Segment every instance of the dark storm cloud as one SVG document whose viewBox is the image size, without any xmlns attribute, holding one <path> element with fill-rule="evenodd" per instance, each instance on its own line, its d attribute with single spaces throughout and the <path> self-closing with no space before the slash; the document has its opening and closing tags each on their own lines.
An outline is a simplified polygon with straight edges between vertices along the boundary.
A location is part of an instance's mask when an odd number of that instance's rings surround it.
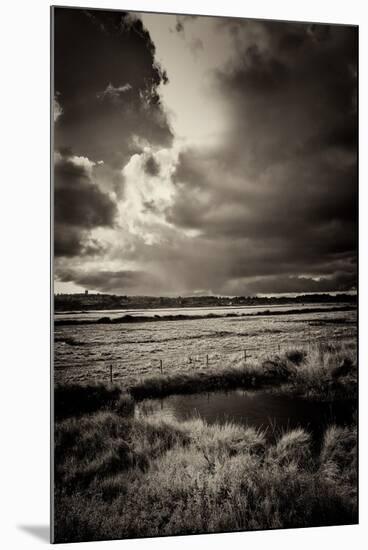
<svg viewBox="0 0 368 550">
<path fill-rule="evenodd" d="M 247 152 L 243 160 L 254 165 L 258 172 L 260 167 L 299 155 L 307 156 L 310 152 L 309 144 L 314 142 L 314 152 L 317 142 L 338 129 L 356 128 L 356 114 L 355 109 L 356 89 L 357 37 L 355 28 L 328 27 L 327 37 L 323 41 L 317 40 L 319 26 L 313 31 L 306 25 L 294 25 L 293 33 L 301 37 L 302 46 L 291 48 L 286 52 L 280 46 L 285 35 L 290 33 L 289 23 L 258 23 L 259 33 L 258 43 L 244 46 L 244 51 L 239 45 L 237 62 L 222 72 L 218 71 L 218 82 L 221 90 L 234 107 L 235 123 L 232 143 L 228 145 L 235 152 L 239 150 L 239 141 Z"/>
<path fill-rule="evenodd" d="M 57 276 L 58 281 L 65 282 L 73 282 L 85 288 L 93 291 L 97 289 L 102 292 L 121 294 L 142 294 L 147 287 L 161 290 L 160 286 L 157 287 L 157 281 L 154 275 L 141 271 L 117 270 L 118 271 L 99 270 L 101 271 L 91 270 L 84 272 L 80 270 L 66 269 L 59 269 Z"/>
<path fill-rule="evenodd" d="M 101 255 L 104 251 L 105 247 L 95 239 L 90 239 L 89 232 L 80 228 L 61 224 L 55 224 L 54 239 L 54 249 L 55 257 L 71 258 L 81 256 L 81 257 Z"/>
<path fill-rule="evenodd" d="M 133 148 L 132 139 L 135 135 L 157 145 L 171 145 L 172 135 L 156 89 L 160 84 L 167 82 L 167 75 L 155 61 L 155 47 L 139 18 L 123 12 L 114 12 L 79 10 L 64 8 L 55 8 L 55 88 L 62 113 L 58 118 L 55 130 L 56 147 L 71 147 L 75 153 L 97 161 L 101 159 L 115 167 L 121 168 L 130 156 Z"/>
<path fill-rule="evenodd" d="M 236 55 L 223 70 L 216 72 L 214 83 L 220 96 L 226 99 L 227 108 L 232 112 L 232 121 L 225 142 L 215 148 L 203 150 L 189 148 L 180 155 L 174 178 L 177 190 L 175 203 L 167 211 L 167 220 L 179 227 L 199 230 L 205 239 L 226 242 L 233 253 L 223 261 L 229 262 L 229 271 L 224 275 L 223 290 L 235 276 L 248 292 L 305 291 L 319 289 L 350 289 L 356 280 L 357 186 L 357 120 L 356 105 L 357 31 L 353 28 L 231 20 L 222 21 L 219 26 L 233 37 Z M 243 252 L 234 253 L 234 241 L 242 242 Z M 247 281 L 240 278 L 259 276 L 259 283 Z M 265 275 L 275 275 L 265 283 L 260 278 Z M 319 281 L 311 280 L 323 274 L 325 278 Z M 307 272 L 308 278 L 298 278 Z M 254 249 L 260 252 L 255 258 Z"/>
<path fill-rule="evenodd" d="M 98 227 L 112 227 L 117 213 L 116 203 L 108 194 L 102 191 L 92 179 L 92 172 L 93 166 L 87 158 L 74 156 L 64 150 L 64 155 L 57 152 L 54 167 L 54 199 L 55 205 L 54 209 L 55 225 L 55 255 L 72 256 L 80 254 L 96 254 L 102 250 L 102 246 L 89 237 L 89 230 Z"/>
<path fill-rule="evenodd" d="M 344 291 L 356 289 L 356 281 L 355 274 L 351 275 L 343 273 L 341 274 L 337 273 L 323 279 L 317 280 L 305 277 L 271 277 L 263 279 L 261 278 L 256 281 L 247 282 L 247 292 L 251 294 L 296 293 L 307 293 L 312 292 L 314 293 Z"/>
<path fill-rule="evenodd" d="M 55 163 L 55 169 L 54 173 L 55 183 L 55 218 L 57 223 L 63 223 L 88 229 L 101 226 L 112 226 L 116 212 L 116 204 L 106 193 L 102 192 L 96 184 L 92 182 L 91 177 L 85 166 L 76 164 L 72 157 L 61 158 L 61 159 Z"/>
</svg>

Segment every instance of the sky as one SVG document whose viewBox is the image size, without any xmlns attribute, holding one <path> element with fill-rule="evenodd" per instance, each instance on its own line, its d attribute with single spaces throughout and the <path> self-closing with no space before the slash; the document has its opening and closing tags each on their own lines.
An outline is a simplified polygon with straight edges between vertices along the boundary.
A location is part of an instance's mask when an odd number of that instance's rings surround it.
<svg viewBox="0 0 368 550">
<path fill-rule="evenodd" d="M 357 31 L 356 27 L 255 20 L 56 8 L 54 12 L 54 260 L 55 292 L 95 292 L 128 295 L 244 295 L 355 290 L 357 282 Z"/>
</svg>

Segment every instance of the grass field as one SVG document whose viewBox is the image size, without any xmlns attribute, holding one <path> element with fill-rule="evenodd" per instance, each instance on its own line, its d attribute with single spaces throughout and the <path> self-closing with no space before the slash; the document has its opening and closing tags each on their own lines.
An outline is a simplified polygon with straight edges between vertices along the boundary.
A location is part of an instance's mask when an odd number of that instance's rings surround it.
<svg viewBox="0 0 368 550">
<path fill-rule="evenodd" d="M 329 426 L 318 449 L 313 445 L 312 435 L 302 428 L 280 434 L 275 442 L 269 442 L 262 431 L 230 423 L 209 425 L 199 418 L 185 422 L 149 417 L 136 418 L 133 413 L 136 399 L 148 395 L 167 395 L 174 392 L 200 391 L 220 387 L 253 384 L 270 386 L 284 392 L 296 392 L 310 399 L 351 399 L 356 393 L 356 372 L 355 351 L 354 347 L 323 348 L 291 350 L 260 365 L 229 365 L 215 377 L 211 373 L 198 379 L 162 376 L 159 381 L 151 377 L 137 385 L 127 388 L 99 386 L 62 386 L 55 389 L 55 540 L 59 542 L 271 528 L 346 524 L 357 523 L 357 441 L 355 425 Z"/>
<path fill-rule="evenodd" d="M 113 378 L 116 383 L 131 385 L 156 374 L 161 374 L 161 367 L 165 375 L 197 374 L 201 371 L 221 371 L 228 366 L 239 366 L 246 350 L 247 360 L 259 365 L 266 357 L 287 350 L 291 346 L 299 348 L 310 344 L 355 341 L 357 327 L 356 309 L 346 313 L 338 312 L 308 313 L 302 308 L 303 314 L 225 318 L 212 318 L 170 322 L 166 321 L 125 324 L 55 326 L 55 383 L 80 384 L 106 382 L 110 381 L 110 366 L 113 366 Z"/>
</svg>

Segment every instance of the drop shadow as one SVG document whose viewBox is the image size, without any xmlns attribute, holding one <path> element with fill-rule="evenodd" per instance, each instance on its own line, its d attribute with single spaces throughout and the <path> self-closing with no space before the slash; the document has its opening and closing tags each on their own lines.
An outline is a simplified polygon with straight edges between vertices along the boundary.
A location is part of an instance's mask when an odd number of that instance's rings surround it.
<svg viewBox="0 0 368 550">
<path fill-rule="evenodd" d="M 50 543 L 50 526 L 48 525 L 18 525 L 17 528 L 31 535 L 41 541 L 45 543 Z"/>
</svg>

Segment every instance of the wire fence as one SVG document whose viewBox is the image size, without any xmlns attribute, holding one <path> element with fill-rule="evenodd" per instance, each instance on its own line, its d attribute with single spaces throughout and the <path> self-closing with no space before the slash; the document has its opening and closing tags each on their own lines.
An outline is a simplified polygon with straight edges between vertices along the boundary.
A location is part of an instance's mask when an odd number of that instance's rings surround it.
<svg viewBox="0 0 368 550">
<path fill-rule="evenodd" d="M 339 344 L 343 345 L 356 343 L 356 336 L 352 335 L 306 338 L 263 345 L 252 346 L 245 343 L 240 349 L 236 350 L 217 352 L 193 353 L 186 355 L 181 354 L 180 356 L 170 355 L 163 355 L 159 357 L 152 358 L 147 365 L 149 374 L 161 373 L 159 374 L 168 374 L 173 372 L 173 367 L 187 366 L 186 371 L 207 368 L 214 368 L 219 366 L 222 362 L 243 364 L 251 361 L 255 361 L 261 358 L 271 358 L 293 349 L 308 351 L 311 346 L 338 348 Z M 112 364 L 109 364 L 110 383 L 119 378 L 123 374 L 120 368 L 114 369 Z"/>
</svg>

